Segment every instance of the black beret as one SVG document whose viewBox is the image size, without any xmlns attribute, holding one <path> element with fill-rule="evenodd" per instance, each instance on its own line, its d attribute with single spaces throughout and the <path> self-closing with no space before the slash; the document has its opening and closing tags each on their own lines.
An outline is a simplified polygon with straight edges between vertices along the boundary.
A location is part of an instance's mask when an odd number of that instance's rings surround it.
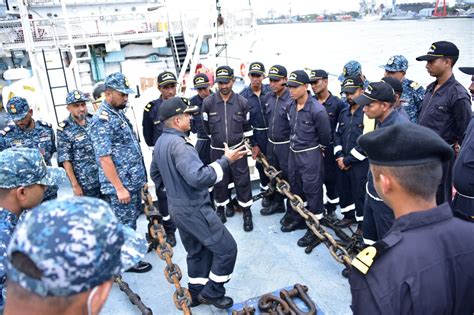
<svg viewBox="0 0 474 315">
<path fill-rule="evenodd" d="M 371 164 L 386 166 L 407 166 L 424 164 L 429 162 L 438 161 L 444 162 L 452 159 L 454 155 L 452 148 L 437 134 L 433 131 L 425 127 L 410 123 L 403 123 L 388 127 L 376 129 L 376 130 L 363 135 L 359 138 L 357 142 L 367 154 Z"/>
</svg>

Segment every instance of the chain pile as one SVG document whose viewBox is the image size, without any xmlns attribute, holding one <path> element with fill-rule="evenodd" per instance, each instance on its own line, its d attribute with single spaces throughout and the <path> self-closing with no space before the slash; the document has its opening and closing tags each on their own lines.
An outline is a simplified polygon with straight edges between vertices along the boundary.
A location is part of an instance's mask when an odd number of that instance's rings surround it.
<svg viewBox="0 0 474 315">
<path fill-rule="evenodd" d="M 261 152 L 257 157 L 257 162 L 261 163 L 267 176 L 274 185 L 274 189 L 279 193 L 287 197 L 290 202 L 291 207 L 304 219 L 307 226 L 314 234 L 329 250 L 334 259 L 349 269 L 351 265 L 351 258 L 347 250 L 339 243 L 332 236 L 321 224 L 314 214 L 304 207 L 304 203 L 301 197 L 295 194 L 290 191 L 291 186 L 287 181 L 281 178 L 281 171 L 278 171 L 274 166 L 270 165 L 266 157 Z"/>
<path fill-rule="evenodd" d="M 177 309 L 181 310 L 186 315 L 192 314 L 191 310 L 189 306 L 193 300 L 188 289 L 181 286 L 180 281 L 182 277 L 182 273 L 179 266 L 172 262 L 173 251 L 171 246 L 166 242 L 164 237 L 165 233 L 163 226 L 161 223 L 161 218 L 157 208 L 153 205 L 153 201 L 151 196 L 147 189 L 143 189 L 142 194 L 142 199 L 145 205 L 144 208 L 145 213 L 149 222 L 148 229 L 149 227 L 149 233 L 156 245 L 156 251 L 160 259 L 165 260 L 167 265 L 164 270 L 165 277 L 170 284 L 174 284 L 176 289 L 173 296 L 173 300 Z"/>
</svg>

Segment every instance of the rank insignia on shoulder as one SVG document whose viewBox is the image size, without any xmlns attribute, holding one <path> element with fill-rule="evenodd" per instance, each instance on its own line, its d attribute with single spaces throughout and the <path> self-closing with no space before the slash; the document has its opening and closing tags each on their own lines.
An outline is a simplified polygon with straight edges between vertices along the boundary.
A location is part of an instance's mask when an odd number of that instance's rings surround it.
<svg viewBox="0 0 474 315">
<path fill-rule="evenodd" d="M 1 131 L 0 132 L 1 135 L 4 136 L 9 132 L 11 131 L 11 128 L 7 126 L 8 127 L 6 127 Z"/>
<path fill-rule="evenodd" d="M 59 131 L 63 131 L 67 124 L 65 123 L 67 122 L 62 122 L 58 124 L 57 130 Z"/>
<path fill-rule="evenodd" d="M 410 85 L 410 87 L 414 89 L 415 90 L 419 89 L 421 87 L 418 83 L 414 82 L 413 81 Z"/>
<path fill-rule="evenodd" d="M 109 116 L 108 112 L 104 111 L 102 111 L 99 116 L 99 119 L 107 121 L 109 121 Z"/>
<path fill-rule="evenodd" d="M 37 121 L 41 124 L 40 125 L 46 126 L 47 127 L 51 127 L 51 124 L 45 121 L 41 120 Z"/>
<path fill-rule="evenodd" d="M 148 112 L 153 108 L 154 104 L 155 103 L 149 103 L 145 106 L 144 111 Z"/>
<path fill-rule="evenodd" d="M 358 270 L 365 275 L 369 270 L 369 269 L 373 263 L 375 258 L 377 255 L 377 250 L 374 246 L 371 246 L 367 247 L 358 254 L 352 261 L 352 266 Z"/>
</svg>

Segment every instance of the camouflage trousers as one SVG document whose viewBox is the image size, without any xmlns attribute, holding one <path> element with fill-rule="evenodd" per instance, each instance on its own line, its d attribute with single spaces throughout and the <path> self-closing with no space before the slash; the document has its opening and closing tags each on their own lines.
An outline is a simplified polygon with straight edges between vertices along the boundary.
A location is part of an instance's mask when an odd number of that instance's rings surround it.
<svg viewBox="0 0 474 315">
<path fill-rule="evenodd" d="M 135 230 L 136 230 L 136 221 L 140 213 L 141 209 L 141 190 L 137 191 L 129 191 L 131 199 L 128 204 L 124 204 L 120 203 L 118 199 L 116 194 L 109 194 L 105 196 L 110 205 L 114 213 L 121 223 Z"/>
</svg>

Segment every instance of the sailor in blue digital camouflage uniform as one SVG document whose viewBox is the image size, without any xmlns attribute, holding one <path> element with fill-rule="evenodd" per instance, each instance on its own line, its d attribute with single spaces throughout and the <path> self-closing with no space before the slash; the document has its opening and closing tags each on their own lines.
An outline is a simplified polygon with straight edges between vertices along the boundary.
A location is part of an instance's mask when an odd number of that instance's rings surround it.
<svg viewBox="0 0 474 315">
<path fill-rule="evenodd" d="M 453 159 L 453 149 L 434 132 L 425 127 L 413 124 L 408 127 L 400 124 L 385 128 L 380 128 L 361 137 L 358 142 L 368 155 L 376 189 L 383 200 L 393 210 L 395 221 L 385 237 L 362 251 L 353 260 L 349 279 L 352 296 L 351 308 L 354 314 L 474 314 L 474 224 L 454 217 L 448 203 L 436 206 L 436 191 L 442 176 L 442 163 Z"/>
<path fill-rule="evenodd" d="M 129 86 L 128 79 L 121 73 L 117 72 L 106 77 L 105 84 L 105 98 L 90 123 L 90 133 L 95 152 L 96 158 L 99 164 L 99 176 L 102 194 L 104 194 L 109 202 L 113 211 L 121 223 L 136 230 L 136 221 L 139 215 L 141 207 L 141 190 L 146 183 L 147 178 L 142 155 L 136 134 L 134 132 L 131 124 L 123 112 L 128 102 L 128 94 L 135 93 Z M 131 272 L 146 272 L 151 270 L 151 264 L 140 261 L 136 266 L 130 269 Z"/>
<path fill-rule="evenodd" d="M 234 267 L 237 254 L 237 246 L 235 241 L 213 210 L 209 196 L 208 188 L 222 180 L 231 163 L 247 155 L 248 150 L 242 150 L 245 146 L 241 146 L 234 150 L 229 150 L 226 144 L 221 156 L 209 165 L 204 165 L 200 159 L 197 152 L 186 136 L 190 129 L 191 114 L 199 110 L 198 106 L 191 106 L 187 99 L 176 97 L 164 102 L 160 108 L 160 116 L 165 128 L 162 135 L 156 143 L 151 168 L 151 176 L 157 185 L 163 183 L 167 188 L 169 208 L 178 227 L 182 242 L 187 252 L 187 258 L 189 289 L 193 299 L 191 307 L 197 306 L 201 303 L 210 304 L 222 309 L 231 307 L 234 301 L 229 297 L 225 296 L 224 284 L 230 280 Z"/>
<path fill-rule="evenodd" d="M 268 162 L 279 171 L 281 171 L 281 178 L 288 181 L 288 166 L 290 139 L 290 128 L 288 116 L 288 108 L 292 101 L 289 90 L 287 86 L 287 69 L 281 65 L 273 65 L 268 72 L 268 76 L 270 83 L 271 92 L 267 94 L 264 100 L 264 107 L 266 121 L 268 128 L 268 143 L 266 151 Z M 272 203 L 270 207 L 264 208 L 259 212 L 263 215 L 268 215 L 286 212 L 281 220 L 281 224 L 287 224 L 292 216 L 292 211 L 288 199 L 285 206 L 285 196 L 275 191 L 271 199 Z"/>
<path fill-rule="evenodd" d="M 363 111 L 368 117 L 376 120 L 377 124 L 376 130 L 398 124 L 402 124 L 409 130 L 412 126 L 409 120 L 394 109 L 395 95 L 393 88 L 387 82 L 372 82 L 362 95 L 361 95 L 353 101 L 363 107 Z M 383 202 L 375 188 L 370 168 L 367 177 L 366 193 L 367 193 L 364 206 L 363 231 L 363 239 L 366 244 L 370 245 L 384 237 L 392 225 L 395 219 L 392 211 L 388 205 Z M 387 146 L 391 145 L 387 142 Z"/>
<path fill-rule="evenodd" d="M 338 79 L 341 83 L 347 78 L 351 76 L 355 76 L 355 75 L 359 76 L 364 83 L 364 88 L 368 87 L 369 82 L 366 78 L 364 74 L 362 73 L 362 69 L 361 65 L 358 61 L 352 60 L 351 60 L 344 65 L 342 73 L 339 75 Z"/>
<path fill-rule="evenodd" d="M 431 77 L 435 77 L 436 81 L 427 86 L 426 91 L 418 121 L 420 125 L 430 128 L 440 135 L 449 145 L 454 146 L 456 153 L 462 145 L 463 136 L 471 119 L 472 114 L 470 97 L 467 91 L 455 78 L 453 74 L 453 67 L 457 61 L 459 56 L 459 50 L 453 43 L 445 41 L 440 41 L 432 44 L 426 55 L 415 58 L 419 61 L 426 61 L 426 68 Z M 452 171 L 453 161 L 446 161 L 443 165 L 443 177 L 437 193 L 437 200 L 438 204 L 445 202 L 452 203 Z"/>
<path fill-rule="evenodd" d="M 227 66 L 219 66 L 216 71 L 216 81 L 218 85 L 219 92 L 211 95 L 204 100 L 202 109 L 203 125 L 206 132 L 211 138 L 211 161 L 215 161 L 221 157 L 224 151 L 224 142 L 232 149 L 239 146 L 254 135 L 250 123 L 250 115 L 247 100 L 243 97 L 233 92 L 232 87 L 234 83 L 234 74 L 233 69 Z M 230 202 L 229 193 L 229 183 L 234 182 L 236 191 L 238 206 L 242 209 L 243 215 L 243 227 L 244 231 L 249 232 L 253 230 L 253 225 L 251 207 L 253 202 L 252 197 L 250 178 L 250 173 L 247 159 L 241 159 L 224 171 L 224 179 L 214 185 L 216 212 L 224 224 L 226 221 L 226 214 L 223 208 Z"/>
<path fill-rule="evenodd" d="M 419 113 L 421 109 L 421 105 L 425 94 L 425 89 L 417 83 L 405 77 L 408 67 L 408 60 L 402 55 L 394 55 L 388 59 L 387 64 L 379 67 L 385 69 L 385 76 L 394 78 L 400 81 L 402 84 L 403 93 L 401 95 L 401 103 L 402 107 L 408 115 L 412 123 L 417 123 Z"/>
<path fill-rule="evenodd" d="M 88 129 L 92 115 L 88 114 L 86 102 L 89 102 L 89 98 L 81 91 L 75 90 L 68 93 L 66 98 L 67 108 L 70 113 L 69 117 L 58 125 L 57 134 L 58 163 L 62 164 L 70 180 L 74 195 L 78 196 L 101 197 L 98 167 L 93 146 Z"/>
<path fill-rule="evenodd" d="M 453 182 L 456 193 L 454 197 L 452 208 L 456 215 L 474 222 L 474 119 L 472 119 L 466 130 L 462 146 L 453 167 Z M 471 84 L 469 87 L 472 99 L 474 100 L 474 67 L 459 67 L 460 71 L 469 75 L 471 75 Z"/>
<path fill-rule="evenodd" d="M 143 127 L 143 135 L 147 145 L 152 148 L 163 131 L 163 127 L 159 117 L 159 108 L 164 100 L 166 100 L 175 96 L 177 92 L 177 80 L 175 75 L 167 70 L 158 75 L 157 79 L 158 89 L 161 94 L 159 98 L 147 104 L 144 109 L 142 125 Z M 157 197 L 158 209 L 163 218 L 163 225 L 165 230 L 167 242 L 174 247 L 176 244 L 176 240 L 175 235 L 176 227 L 170 215 L 169 215 L 166 191 L 165 187 L 161 185 L 160 187 L 155 187 L 155 192 Z"/>
<path fill-rule="evenodd" d="M 264 108 L 264 98 L 271 90 L 268 84 L 263 84 L 262 82 L 265 77 L 265 68 L 262 62 L 252 62 L 249 67 L 248 76 L 250 80 L 250 85 L 244 88 L 239 94 L 247 99 L 250 113 L 250 121 L 253 131 L 253 136 L 250 138 L 252 146 L 252 156 L 255 160 L 257 156 L 261 151 L 265 156 L 268 142 L 268 126 L 265 119 Z M 269 179 L 265 174 L 261 163 L 256 163 L 256 167 L 258 171 L 260 180 L 260 187 L 261 191 L 266 191 L 268 188 Z M 265 196 L 262 200 L 262 208 L 269 208 L 272 203 L 270 196 Z"/>
<path fill-rule="evenodd" d="M 63 200 L 56 200 L 44 203 L 31 211 L 26 218 L 19 223 L 8 248 L 7 283 L 7 299 L 5 314 L 35 314 L 39 315 L 58 314 L 98 314 L 108 296 L 115 277 L 137 263 L 145 255 L 147 248 L 146 240 L 128 227 L 121 225 L 107 203 L 99 199 L 87 197 L 71 197 Z"/>
<path fill-rule="evenodd" d="M 56 142 L 54 132 L 50 124 L 44 121 L 32 119 L 33 111 L 29 106 L 27 100 L 21 97 L 15 96 L 10 99 L 7 104 L 7 108 L 8 118 L 14 122 L 3 129 L 0 133 L 0 151 L 12 147 L 22 147 L 35 148 L 39 150 L 43 156 L 47 165 L 51 166 L 51 160 L 53 155 L 56 151 Z M 54 199 L 57 197 L 58 186 L 49 186 L 44 196 L 44 201 Z"/>
<path fill-rule="evenodd" d="M 7 247 L 10 241 L 11 236 L 16 227 L 19 218 L 23 211 L 34 207 L 41 203 L 47 186 L 58 185 L 65 179 L 65 174 L 64 170 L 59 168 L 47 167 L 43 157 L 37 149 L 25 148 L 10 148 L 0 152 L 0 313 L 2 313 L 5 304 L 6 292 L 5 286 L 6 276 L 6 267 Z"/>
<path fill-rule="evenodd" d="M 337 166 L 334 155 L 334 135 L 339 117 L 341 112 L 347 105 L 340 99 L 332 94 L 328 89 L 328 74 L 324 69 L 311 70 L 309 79 L 311 83 L 311 87 L 314 93 L 313 97 L 323 105 L 327 112 L 329 117 L 331 128 L 331 132 L 332 136 L 330 145 L 324 150 L 324 184 L 326 188 L 326 196 L 327 202 L 325 206 L 329 219 L 336 220 L 335 212 L 336 208 L 339 203 L 339 187 Z"/>
<path fill-rule="evenodd" d="M 323 192 L 324 171 L 323 150 L 331 143 L 331 128 L 328 114 L 321 103 L 312 98 L 308 90 L 309 77 L 304 70 L 296 70 L 289 75 L 288 84 L 292 101 L 288 109 L 291 130 L 290 137 L 289 172 L 289 178 L 292 192 L 302 197 L 308 210 L 316 215 L 317 219 L 322 219 L 324 215 Z M 293 220 L 288 224 L 281 227 L 282 232 L 290 232 L 297 229 L 306 229 L 304 219 L 295 211 L 293 211 Z M 308 229 L 305 235 L 297 241 L 297 246 L 305 247 L 316 241 L 316 236 Z"/>
<path fill-rule="evenodd" d="M 358 226 L 356 233 L 358 236 L 362 236 L 362 222 L 364 218 L 364 205 L 366 194 L 365 188 L 367 182 L 368 162 L 364 152 L 357 144 L 357 140 L 364 132 L 364 117 L 363 106 L 362 106 L 353 101 L 363 93 L 363 82 L 358 75 L 346 78 L 342 85 L 342 92 L 346 94 L 346 101 L 350 107 L 343 109 L 339 116 L 335 134 L 335 139 L 334 154 L 340 173 L 339 173 L 341 185 L 340 200 L 341 213 L 344 217 L 336 223 L 336 226 L 345 227 L 357 222 Z"/>
</svg>

